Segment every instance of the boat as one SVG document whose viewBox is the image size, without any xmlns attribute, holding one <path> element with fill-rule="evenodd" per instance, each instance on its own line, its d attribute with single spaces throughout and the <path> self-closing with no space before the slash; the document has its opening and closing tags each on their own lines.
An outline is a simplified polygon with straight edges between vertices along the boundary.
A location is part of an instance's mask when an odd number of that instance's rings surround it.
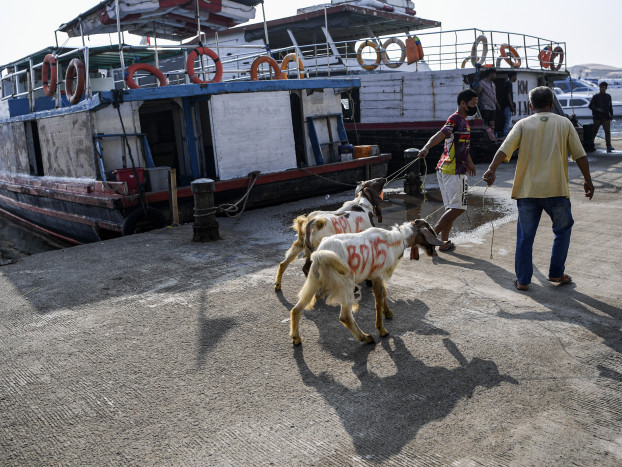
<svg viewBox="0 0 622 467">
<path fill-rule="evenodd" d="M 529 90 L 539 85 L 553 86 L 554 81 L 562 80 L 569 75 L 565 64 L 566 43 L 545 38 L 500 31 L 488 31 L 472 28 L 457 30 L 442 30 L 440 22 L 418 16 L 411 1 L 402 0 L 374 0 L 346 1 L 334 0 L 330 3 L 299 9 L 295 15 L 261 23 L 242 25 L 208 36 L 210 46 L 217 48 L 230 59 L 224 66 L 229 68 L 233 79 L 247 79 L 247 71 L 236 72 L 238 60 L 251 64 L 256 58 L 251 54 L 243 55 L 237 47 L 241 45 L 266 47 L 274 59 L 281 64 L 280 72 L 291 76 L 304 76 L 311 79 L 323 77 L 354 76 L 360 80 L 361 86 L 342 93 L 346 131 L 351 142 L 358 145 L 379 144 L 381 151 L 393 154 L 388 170 L 397 170 L 405 164 L 404 150 L 411 147 L 421 147 L 444 123 L 449 115 L 455 111 L 458 92 L 477 83 L 484 69 L 497 67 L 497 90 L 499 94 L 509 71 L 516 71 L 519 79 L 513 84 L 517 111 L 513 123 L 530 114 L 528 99 Z M 476 162 L 490 161 L 502 140 L 477 116 L 471 120 L 471 155 Z M 501 128 L 503 117 L 499 111 L 496 128 Z M 554 111 L 563 114 L 561 107 L 557 104 Z M 442 151 L 440 146 L 433 148 L 433 154 Z"/>
<path fill-rule="evenodd" d="M 592 112 L 589 106 L 591 100 L 595 93 L 591 92 L 570 92 L 568 93 L 558 93 L 556 96 L 565 113 L 570 116 L 574 115 L 581 120 L 592 120 Z M 622 102 L 618 101 L 612 101 L 613 118 L 622 118 Z"/>
<path fill-rule="evenodd" d="M 247 209 L 343 190 L 361 180 L 385 176 L 390 155 L 372 151 L 372 147 L 355 148 L 349 144 L 341 108 L 341 93 L 360 87 L 360 79 L 346 76 L 311 79 L 237 79 L 221 69 L 226 56 L 224 50 L 212 49 L 201 43 L 208 36 L 252 19 L 261 0 L 176 1 L 104 0 L 57 30 L 73 38 L 117 32 L 120 45 L 96 47 L 47 47 L 0 68 L 0 212 L 74 245 L 103 240 L 193 219 L 193 181 L 213 180 L 214 202 L 220 213 L 232 215 Z M 156 37 L 155 45 L 131 46 L 123 44 L 123 32 Z M 237 51 L 258 56 L 266 55 L 265 46 L 242 46 Z M 236 65 L 248 75 L 252 64 L 240 61 Z M 167 71 L 167 62 L 183 64 L 174 71 Z M 157 39 L 180 41 L 173 45 L 157 44 Z"/>
</svg>

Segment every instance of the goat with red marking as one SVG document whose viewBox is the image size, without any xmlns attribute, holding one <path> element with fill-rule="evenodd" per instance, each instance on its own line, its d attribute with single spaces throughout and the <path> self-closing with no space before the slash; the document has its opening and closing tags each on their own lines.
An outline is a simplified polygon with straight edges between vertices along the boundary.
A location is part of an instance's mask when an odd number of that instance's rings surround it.
<svg viewBox="0 0 622 467">
<path fill-rule="evenodd" d="M 361 232 L 374 225 L 373 218 L 375 213 L 378 222 L 382 222 L 382 215 L 380 206 L 382 202 L 381 193 L 386 181 L 384 177 L 358 183 L 355 193 L 356 199 L 345 202 L 337 211 L 314 211 L 307 216 L 303 215 L 298 217 L 294 221 L 293 228 L 297 233 L 298 237 L 287 252 L 284 261 L 280 263 L 275 280 L 275 290 L 281 290 L 282 276 L 289 265 L 304 249 L 306 261 L 303 270 L 306 276 L 311 265 L 310 255 L 318 246 L 323 238 L 336 234 Z"/>
<path fill-rule="evenodd" d="M 300 344 L 299 324 L 303 309 L 313 309 L 318 291 L 324 296 L 328 304 L 336 304 L 341 306 L 340 320 L 360 342 L 374 343 L 373 337 L 362 332 L 354 320 L 353 313 L 359 306 L 354 293 L 355 285 L 364 280 L 371 279 L 375 298 L 376 316 L 376 327 L 381 337 L 388 335 L 383 323 L 383 316 L 390 320 L 393 313 L 388 307 L 385 282 L 391 277 L 406 248 L 411 247 L 411 259 L 419 259 L 412 251 L 422 247 L 429 256 L 435 256 L 435 247 L 443 244 L 429 224 L 423 218 L 388 229 L 372 228 L 360 233 L 335 235 L 323 239 L 315 252 L 311 254 L 312 264 L 306 280 L 298 296 L 299 300 L 291 311 L 290 338 L 295 345 Z"/>
</svg>

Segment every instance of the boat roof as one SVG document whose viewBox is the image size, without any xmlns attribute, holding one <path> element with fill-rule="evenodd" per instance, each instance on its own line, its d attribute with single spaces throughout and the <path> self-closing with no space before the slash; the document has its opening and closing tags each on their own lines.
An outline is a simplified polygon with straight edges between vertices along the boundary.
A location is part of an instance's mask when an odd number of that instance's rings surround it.
<svg viewBox="0 0 622 467">
<path fill-rule="evenodd" d="M 255 6 L 264 0 L 220 0 L 216 1 L 198 0 L 123 0 L 119 5 L 120 27 L 122 31 L 141 36 L 156 36 L 164 39 L 180 41 L 197 35 L 196 5 L 198 4 L 202 31 L 223 30 L 248 21 L 255 16 Z M 58 30 L 66 33 L 71 37 L 96 34 L 112 33 L 117 31 L 116 0 L 105 0 L 66 23 L 62 24 Z"/>
<path fill-rule="evenodd" d="M 328 23 L 328 29 L 334 41 L 350 41 L 370 36 L 368 31 L 370 27 L 375 35 L 382 36 L 407 33 L 416 30 L 440 27 L 442 22 L 425 19 L 410 15 L 377 10 L 376 9 L 349 4 L 341 4 L 313 9 L 300 9 L 296 15 L 266 22 L 269 32 L 269 41 L 272 48 L 285 47 L 291 45 L 288 29 L 295 33 L 296 39 L 300 44 L 310 44 L 320 42 L 324 39 L 316 37 L 318 29 Z M 234 27 L 224 32 L 219 32 L 219 37 L 225 37 L 232 34 L 244 33 L 246 42 L 262 39 L 264 35 L 264 27 L 263 22 Z"/>
</svg>

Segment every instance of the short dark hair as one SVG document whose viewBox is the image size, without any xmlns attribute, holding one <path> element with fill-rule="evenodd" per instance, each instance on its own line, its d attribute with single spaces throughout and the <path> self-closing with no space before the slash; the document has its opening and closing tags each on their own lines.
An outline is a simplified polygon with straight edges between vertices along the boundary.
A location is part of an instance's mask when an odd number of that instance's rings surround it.
<svg viewBox="0 0 622 467">
<path fill-rule="evenodd" d="M 488 68 L 485 73 L 485 76 L 489 76 L 490 74 L 495 73 L 497 72 L 496 68 L 492 67 L 490 68 Z"/>
<path fill-rule="evenodd" d="M 604 86 L 606 88 L 608 87 L 608 83 L 606 82 L 602 82 L 599 84 L 599 88 L 600 86 Z"/>
<path fill-rule="evenodd" d="M 545 86 L 540 86 L 531 90 L 529 94 L 529 100 L 531 104 L 534 109 L 539 109 L 544 108 L 552 104 L 554 100 L 554 96 L 553 92 L 549 87 Z"/>
<path fill-rule="evenodd" d="M 477 93 L 472 89 L 465 89 L 458 94 L 457 99 L 457 103 L 459 106 L 461 102 L 464 101 L 468 103 L 471 99 L 478 97 L 479 97 Z"/>
<path fill-rule="evenodd" d="M 508 78 L 511 78 L 517 75 L 516 71 L 509 71 L 507 74 Z"/>
</svg>

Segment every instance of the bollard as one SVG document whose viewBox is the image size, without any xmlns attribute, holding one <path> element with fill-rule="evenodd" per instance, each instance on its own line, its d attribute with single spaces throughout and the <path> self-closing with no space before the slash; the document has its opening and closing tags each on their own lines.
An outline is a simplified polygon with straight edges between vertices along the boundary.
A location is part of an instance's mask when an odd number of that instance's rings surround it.
<svg viewBox="0 0 622 467">
<path fill-rule="evenodd" d="M 214 197 L 215 183 L 213 180 L 204 178 L 191 182 L 191 189 L 194 196 L 194 215 L 195 221 L 193 225 L 193 242 L 200 242 L 211 241 L 220 239 L 214 208 Z"/>
<path fill-rule="evenodd" d="M 409 148 L 404 151 L 404 160 L 406 165 L 416 159 L 416 161 L 410 168 L 408 173 L 406 174 L 404 182 L 404 192 L 409 195 L 419 197 L 423 197 L 421 186 L 420 161 L 418 157 L 420 150 L 415 148 Z"/>
</svg>

